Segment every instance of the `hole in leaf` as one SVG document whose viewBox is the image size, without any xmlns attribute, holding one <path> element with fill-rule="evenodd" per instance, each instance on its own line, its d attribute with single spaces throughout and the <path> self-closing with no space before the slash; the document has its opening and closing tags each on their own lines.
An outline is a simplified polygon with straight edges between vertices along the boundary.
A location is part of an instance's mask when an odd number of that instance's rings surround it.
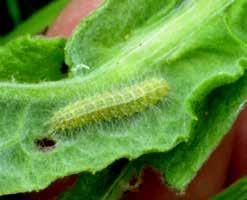
<svg viewBox="0 0 247 200">
<path fill-rule="evenodd" d="M 164 199 L 164 194 L 169 195 L 168 199 L 170 199 L 171 191 L 166 189 L 163 178 L 160 172 L 158 171 L 154 168 L 150 166 L 145 166 L 142 170 L 141 174 L 136 174 L 134 173 L 129 181 L 129 188 L 127 188 L 123 191 L 122 196 L 119 200 L 149 199 L 157 199 L 157 198 L 154 197 L 162 197 L 158 199 L 163 199 Z M 151 191 L 156 191 L 155 193 L 149 192 Z M 131 183 L 135 183 L 132 186 Z M 159 196 L 155 196 L 156 193 Z M 137 181 L 134 180 L 137 178 Z"/>
<path fill-rule="evenodd" d="M 63 62 L 62 67 L 61 65 L 60 72 L 63 74 L 67 74 L 69 70 L 68 66 Z"/>
<path fill-rule="evenodd" d="M 42 138 L 44 139 L 39 139 L 35 141 L 36 146 L 42 151 L 49 151 L 55 148 L 56 144 L 56 141 L 52 139 L 48 138 Z"/>
<path fill-rule="evenodd" d="M 136 187 L 139 183 L 139 179 L 137 175 L 133 175 L 131 179 L 129 181 L 129 186 L 134 187 Z"/>
</svg>

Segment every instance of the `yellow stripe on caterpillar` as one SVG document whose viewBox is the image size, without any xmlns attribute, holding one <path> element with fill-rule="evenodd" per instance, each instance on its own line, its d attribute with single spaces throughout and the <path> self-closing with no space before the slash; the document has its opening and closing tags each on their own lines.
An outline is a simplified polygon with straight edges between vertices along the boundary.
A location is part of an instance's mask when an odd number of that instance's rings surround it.
<svg viewBox="0 0 247 200">
<path fill-rule="evenodd" d="M 52 132 L 56 132 L 58 130 L 63 130 L 80 127 L 88 124 L 95 123 L 103 121 L 109 121 L 112 119 L 128 117 L 136 113 L 142 112 L 149 107 L 156 104 L 162 100 L 167 94 L 168 90 L 168 86 L 166 81 L 162 79 L 155 79 L 153 78 L 118 90 L 114 90 L 109 92 L 104 92 L 100 94 L 80 100 L 63 108 L 59 111 L 55 112 L 51 120 L 51 126 Z"/>
</svg>

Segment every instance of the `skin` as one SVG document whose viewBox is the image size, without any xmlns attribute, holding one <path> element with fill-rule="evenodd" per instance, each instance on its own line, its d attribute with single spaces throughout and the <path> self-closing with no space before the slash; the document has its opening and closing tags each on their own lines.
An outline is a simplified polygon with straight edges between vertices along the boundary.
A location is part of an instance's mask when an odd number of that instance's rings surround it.
<svg viewBox="0 0 247 200">
<path fill-rule="evenodd" d="M 245 109 L 239 116 L 231 130 L 225 137 L 214 152 L 211 155 L 207 162 L 203 166 L 189 186 L 183 195 L 178 195 L 166 186 L 160 175 L 160 173 L 150 167 L 145 169 L 142 175 L 142 182 L 139 187 L 134 190 L 129 192 L 122 197 L 122 200 L 192 200 L 196 199 L 205 200 L 214 195 L 241 177 L 247 174 L 247 109 Z M 47 31 L 46 35 L 50 37 L 58 36 L 69 37 L 73 31 L 75 27 L 83 18 L 87 16 L 102 3 L 103 0 L 71 0 L 68 6 L 62 11 L 60 15 L 51 27 Z M 74 175 L 70 178 L 66 178 L 67 184 L 62 180 L 57 181 L 44 191 L 30 195 L 29 196 L 35 195 L 33 199 L 37 199 L 37 195 L 41 195 L 45 199 L 56 199 L 56 197 L 61 190 L 66 190 L 69 186 L 73 185 L 76 179 Z M 56 191 L 53 189 L 55 184 Z"/>
<path fill-rule="evenodd" d="M 233 152 L 229 168 L 228 180 L 227 185 L 228 185 L 234 182 L 240 178 L 247 175 L 247 107 L 239 116 L 235 124 L 235 132 L 236 136 L 235 138 Z"/>
<path fill-rule="evenodd" d="M 53 24 L 48 30 L 46 34 L 47 36 L 52 37 L 56 36 L 69 37 L 78 23 L 84 18 L 87 16 L 102 3 L 102 0 L 71 0 L 71 2 L 61 13 Z"/>
</svg>

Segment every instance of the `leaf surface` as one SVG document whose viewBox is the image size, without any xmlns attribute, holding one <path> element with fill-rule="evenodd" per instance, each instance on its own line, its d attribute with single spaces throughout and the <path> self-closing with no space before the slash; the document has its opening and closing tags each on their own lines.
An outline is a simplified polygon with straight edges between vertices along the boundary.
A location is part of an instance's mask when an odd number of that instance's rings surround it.
<svg viewBox="0 0 247 200">
<path fill-rule="evenodd" d="M 19 38 L 10 42 L 4 46 L 0 47 L 0 77 L 1 81 L 26 82 L 34 82 L 49 81 L 53 81 L 61 79 L 65 77 L 61 71 L 62 66 L 64 61 L 64 49 L 65 41 L 62 39 L 51 39 L 49 40 L 39 37 L 32 38 L 28 35 Z"/>
<path fill-rule="evenodd" d="M 1 160 L 0 171 L 0 194 L 5 194 L 35 190 L 39 190 L 47 186 L 54 180 L 60 177 L 79 172 L 94 173 L 101 171 L 116 160 L 123 158 L 134 159 L 146 154 L 173 151 L 164 157 L 148 155 L 135 162 L 140 163 L 132 166 L 141 169 L 144 161 L 164 170 L 168 183 L 178 189 L 183 189 L 225 133 L 236 115 L 236 110 L 244 99 L 239 99 L 234 108 L 235 112 L 224 120 L 230 123 L 228 127 L 222 126 L 216 134 L 209 136 L 217 138 L 208 146 L 203 146 L 208 140 L 203 138 L 203 132 L 196 134 L 195 130 L 207 130 L 205 126 L 201 124 L 201 110 L 209 94 L 218 87 L 236 82 L 244 77 L 246 49 L 246 43 L 231 30 L 237 30 L 226 21 L 226 12 L 230 5 L 243 3 L 243 1 L 216 0 L 180 1 L 140 0 L 109 0 L 82 23 L 66 45 L 66 60 L 70 67 L 70 78 L 54 82 L 28 83 L 22 83 L 0 82 L 0 110 L 2 118 L 0 118 L 0 156 Z M 87 126 L 69 130 L 69 134 L 65 134 L 61 131 L 51 135 L 47 127 L 55 113 L 65 107 L 83 99 L 109 91 L 113 92 L 140 82 L 150 80 L 154 78 L 167 80 L 169 88 L 168 94 L 161 103 L 129 118 L 123 118 L 107 122 L 94 123 Z M 187 164 L 187 159 L 182 166 L 178 166 L 182 158 L 189 157 L 193 152 L 198 158 L 194 167 L 185 172 L 183 180 L 177 181 L 178 176 Z M 189 146 L 193 142 L 202 144 L 203 154 L 197 155 L 197 151 Z M 29 56 L 29 63 L 40 63 L 43 57 Z M 18 58 L 22 59 L 26 56 L 22 52 Z M 8 61 L 2 68 L 8 69 Z M 46 141 L 51 141 L 49 147 Z"/>
<path fill-rule="evenodd" d="M 219 194 L 212 198 L 212 200 L 233 200 L 231 199 L 246 200 L 247 198 L 247 178 L 245 177 L 244 177 L 238 181 L 225 190 Z"/>
<path fill-rule="evenodd" d="M 118 176 L 112 175 L 115 170 L 100 172 L 95 175 L 82 174 L 78 182 L 75 187 L 61 196 L 62 200 L 70 199 L 75 200 L 82 198 L 91 197 L 91 200 L 105 199 L 110 200 L 119 199 L 123 193 L 131 189 L 129 182 L 133 177 L 140 176 L 144 167 L 151 166 L 160 171 L 164 176 L 165 182 L 174 189 L 178 191 L 184 190 L 216 147 L 230 128 L 239 112 L 244 108 L 244 105 L 247 101 L 247 77 L 246 75 L 235 83 L 223 86 L 217 89 L 210 94 L 200 110 L 200 119 L 193 132 L 194 137 L 187 143 L 183 143 L 179 145 L 171 151 L 167 153 L 151 154 L 145 155 L 136 160 L 124 165 Z M 91 189 L 101 187 L 104 192 L 95 196 Z M 107 187 L 102 186 L 100 181 L 94 181 L 97 177 L 101 177 L 101 180 L 108 180 Z M 85 184 L 85 180 L 91 180 L 89 184 Z M 87 193 L 87 197 L 83 195 Z"/>
</svg>

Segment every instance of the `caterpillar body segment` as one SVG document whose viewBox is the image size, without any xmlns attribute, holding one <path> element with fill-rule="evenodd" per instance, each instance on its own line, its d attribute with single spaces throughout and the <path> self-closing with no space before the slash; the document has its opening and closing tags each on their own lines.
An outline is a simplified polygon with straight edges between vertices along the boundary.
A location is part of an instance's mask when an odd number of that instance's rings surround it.
<svg viewBox="0 0 247 200">
<path fill-rule="evenodd" d="M 58 130 L 64 130 L 84 126 L 88 124 L 95 123 L 103 121 L 109 121 L 113 119 L 118 119 L 131 116 L 136 113 L 142 112 L 150 106 L 155 105 L 163 99 L 167 94 L 168 90 L 168 86 L 166 81 L 162 79 L 150 79 L 118 90 L 114 90 L 109 92 L 104 92 L 100 94 L 80 100 L 65 107 L 54 113 L 54 114 L 51 120 L 51 131 L 55 132 Z"/>
</svg>

